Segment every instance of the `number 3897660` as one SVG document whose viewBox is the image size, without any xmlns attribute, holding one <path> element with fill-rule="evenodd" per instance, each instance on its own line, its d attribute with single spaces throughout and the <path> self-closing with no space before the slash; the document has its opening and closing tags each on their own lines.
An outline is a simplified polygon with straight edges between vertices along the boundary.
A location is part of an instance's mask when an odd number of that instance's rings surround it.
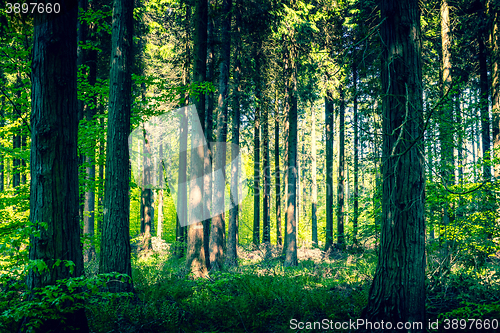
<svg viewBox="0 0 500 333">
<path fill-rule="evenodd" d="M 7 3 L 6 12 L 7 14 L 14 13 L 24 13 L 22 14 L 32 13 L 47 14 L 56 13 L 56 14 L 60 12 L 61 8 L 59 3 L 21 3 L 23 4 L 17 3 Z"/>
</svg>

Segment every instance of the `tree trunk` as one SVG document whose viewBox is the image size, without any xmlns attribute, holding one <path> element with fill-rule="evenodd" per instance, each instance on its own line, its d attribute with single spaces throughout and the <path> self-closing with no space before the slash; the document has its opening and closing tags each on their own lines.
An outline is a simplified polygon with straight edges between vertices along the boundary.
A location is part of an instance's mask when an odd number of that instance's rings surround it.
<svg viewBox="0 0 500 333">
<path fill-rule="evenodd" d="M 212 219 L 210 238 L 210 261 L 211 269 L 218 270 L 222 268 L 225 246 L 225 183 L 226 175 L 225 171 L 227 147 L 226 148 L 227 130 L 229 84 L 230 51 L 231 41 L 230 37 L 231 23 L 231 12 L 232 0 L 224 0 L 222 6 L 223 16 L 221 33 L 222 37 L 222 60 L 220 64 L 219 89 L 218 106 L 217 133 L 217 142 L 215 163 L 214 196 L 213 208 L 216 214 Z"/>
<path fill-rule="evenodd" d="M 290 59 L 291 67 L 291 79 L 292 89 L 290 89 L 290 110 L 288 116 L 289 122 L 288 145 L 288 195 L 286 215 L 286 227 L 285 258 L 284 266 L 297 266 L 298 262 L 297 257 L 297 229 L 296 213 L 297 201 L 296 202 L 297 185 L 297 115 L 298 100 L 297 83 L 296 51 L 292 46 Z"/>
<path fill-rule="evenodd" d="M 34 14 L 34 38 L 31 79 L 32 83 L 31 156 L 30 221 L 38 231 L 30 235 L 29 260 L 42 260 L 48 270 L 30 270 L 27 277 L 27 285 L 30 290 L 56 284 L 58 280 L 74 277 L 79 277 L 84 274 L 82 249 L 80 243 L 81 232 L 79 223 L 77 139 L 78 121 L 75 111 L 77 107 L 76 42 L 77 10 L 75 1 L 63 1 L 60 8 L 72 8 L 63 15 Z M 62 331 L 72 326 L 71 331 L 90 332 L 84 308 L 71 313 L 59 313 L 64 322 L 53 319 L 43 319 L 36 332 Z M 74 301 L 65 301 L 63 307 L 75 306 Z M 66 261 L 70 261 L 75 265 L 71 268 Z"/>
<path fill-rule="evenodd" d="M 404 332 L 425 332 L 425 257 L 424 176 L 422 144 L 420 136 L 423 129 L 421 56 L 420 13 L 417 0 L 388 0 L 381 3 L 381 15 L 382 23 L 380 29 L 383 47 L 381 71 L 382 91 L 387 92 L 383 96 L 383 163 L 382 167 L 383 195 L 383 213 L 379 259 L 369 296 L 368 304 L 360 317 L 371 322 L 390 322 L 394 325 L 392 331 L 396 331 L 395 326 L 397 322 L 412 323 L 413 329 L 405 329 Z M 366 327 L 360 328 L 361 332 L 375 331 Z M 417 327 L 420 322 L 423 326 Z"/>
<path fill-rule="evenodd" d="M 489 105 L 488 98 L 489 98 L 488 71 L 486 49 L 484 41 L 485 36 L 481 33 L 478 38 L 479 50 L 479 63 L 480 85 L 480 104 L 481 126 L 481 132 L 483 159 L 483 179 L 487 181 L 491 181 L 490 150 L 491 145 L 490 132 Z"/>
<path fill-rule="evenodd" d="M 354 139 L 353 145 L 354 149 L 353 173 L 354 171 L 353 190 L 353 240 L 354 244 L 357 244 L 358 219 L 359 217 L 359 121 L 358 117 L 357 84 L 357 68 L 355 64 L 353 64 L 353 70 L 352 68 L 353 76 L 353 117 Z"/>
<path fill-rule="evenodd" d="M 234 85 L 232 96 L 233 103 L 232 126 L 232 136 L 231 159 L 232 163 L 231 172 L 230 194 L 231 206 L 229 216 L 226 265 L 232 267 L 238 266 L 238 255 L 237 251 L 238 239 L 239 187 L 239 180 L 240 168 L 239 163 L 235 162 L 240 153 L 239 149 L 240 113 L 240 107 L 241 85 L 240 81 L 241 75 L 241 63 L 240 59 L 241 55 L 241 44 L 240 40 L 241 36 L 241 9 L 240 4 L 237 0 L 234 7 L 235 19 L 235 32 L 234 69 L 233 73 Z"/>
<path fill-rule="evenodd" d="M 206 256 L 204 224 L 204 194 L 205 148 L 203 130 L 205 126 L 205 95 L 201 94 L 195 100 L 196 114 L 193 115 L 193 124 L 191 144 L 191 175 L 189 199 L 189 225 L 188 230 L 187 267 L 193 273 L 195 277 L 204 277 L 208 273 Z M 193 83 L 200 84 L 206 80 L 207 40 L 207 27 L 208 11 L 207 0 L 196 0 L 194 18 L 195 18 L 194 43 L 194 52 Z M 194 125 L 199 120 L 199 126 Z"/>
<path fill-rule="evenodd" d="M 269 106 L 266 102 L 263 109 L 263 143 L 264 149 L 263 164 L 264 178 L 264 182 L 263 209 L 263 243 L 270 243 L 270 200 L 271 184 L 270 161 L 270 154 L 269 129 Z"/>
<path fill-rule="evenodd" d="M 333 99 L 330 91 L 325 98 L 325 125 L 326 147 L 326 227 L 325 252 L 327 252 L 333 244 L 333 130 L 334 126 L 333 111 Z"/>
<path fill-rule="evenodd" d="M 260 125 L 261 97 L 259 89 L 257 86 L 256 90 L 256 94 L 257 104 L 255 108 L 254 133 L 254 207 L 253 230 L 253 244 L 257 247 L 260 243 Z M 257 71 L 260 71 L 260 66 L 257 66 Z"/>
<path fill-rule="evenodd" d="M 316 137 L 316 119 L 315 108 L 313 104 L 311 108 L 312 122 L 311 147 L 312 165 L 311 175 L 312 179 L 312 201 L 311 208 L 312 230 L 312 240 L 313 246 L 318 246 L 317 221 L 317 177 L 316 172 L 317 166 Z"/>
<path fill-rule="evenodd" d="M 148 133 L 148 128 L 143 128 L 144 137 L 143 146 L 143 179 L 140 210 L 141 224 L 140 223 L 142 238 L 140 251 L 145 251 L 146 253 L 152 250 L 151 237 L 154 220 L 153 211 L 153 191 L 151 187 L 153 183 L 153 164 L 151 159 L 153 142 L 151 142 L 152 138 Z"/>
<path fill-rule="evenodd" d="M 129 185 L 130 174 L 129 165 L 128 137 L 130 132 L 131 98 L 131 75 L 132 53 L 133 19 L 134 2 L 130 0 L 115 0 L 113 6 L 112 43 L 108 121 L 105 177 L 104 212 L 99 271 L 103 273 L 117 272 L 131 276 L 131 253 L 129 229 L 129 212 L 130 208 Z M 129 291 L 133 289 L 132 281 L 126 282 L 114 282 L 107 285 L 111 292 Z"/>
<path fill-rule="evenodd" d="M 187 187 L 187 159 L 188 131 L 188 107 L 184 107 L 180 109 L 179 144 L 179 159 L 178 188 L 177 203 L 176 208 L 177 212 L 176 217 L 176 244 L 174 248 L 174 253 L 180 258 L 184 256 L 185 248 L 184 248 L 186 240 L 186 232 L 188 224 L 188 215 L 187 194 L 188 196 Z"/>
<path fill-rule="evenodd" d="M 282 238 L 281 221 L 281 195 L 280 172 L 280 133 L 279 129 L 280 123 L 279 118 L 278 95 L 277 89 L 276 88 L 275 105 L 275 113 L 274 117 L 275 133 L 275 149 L 274 153 L 275 161 L 275 170 L 276 202 L 276 216 L 277 246 L 282 246 L 283 244 Z"/>
<path fill-rule="evenodd" d="M 491 57 L 492 59 L 491 63 L 492 71 L 491 89 L 492 97 L 492 111 L 493 119 L 492 123 L 493 139 L 493 149 L 496 155 L 495 158 L 500 158 L 500 14 L 498 8 L 493 5 L 490 9 L 493 17 L 492 32 L 491 30 L 492 40 L 492 53 Z M 495 162 L 494 169 L 494 175 L 495 179 L 500 179 L 500 164 Z"/>
<path fill-rule="evenodd" d="M 345 104 L 343 88 L 343 84 L 340 82 L 339 91 L 340 102 L 339 109 L 339 163 L 338 172 L 337 195 L 337 245 L 339 249 L 344 249 L 345 245 L 344 238 L 344 225 L 345 185 L 345 113 Z"/>
</svg>

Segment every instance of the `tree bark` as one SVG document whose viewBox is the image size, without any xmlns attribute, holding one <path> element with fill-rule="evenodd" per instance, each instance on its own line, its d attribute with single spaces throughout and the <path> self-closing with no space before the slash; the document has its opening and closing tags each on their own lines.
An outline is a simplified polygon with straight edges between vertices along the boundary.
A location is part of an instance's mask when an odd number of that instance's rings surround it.
<svg viewBox="0 0 500 333">
<path fill-rule="evenodd" d="M 495 158 L 500 158 L 500 14 L 498 8 L 493 5 L 490 9 L 493 20 L 491 35 L 492 37 L 492 53 L 491 57 L 492 77 L 491 83 L 492 103 L 492 112 L 493 118 L 492 123 L 493 145 L 493 149 L 495 153 Z M 494 175 L 495 179 L 500 179 L 500 163 L 494 163 Z"/>
<path fill-rule="evenodd" d="M 311 110 L 312 124 L 311 145 L 312 167 L 311 173 L 312 183 L 312 199 L 311 208 L 312 230 L 312 240 L 313 246 L 318 246 L 317 223 L 317 177 L 316 173 L 317 165 L 316 139 L 316 119 L 315 108 L 312 104 Z"/>
<path fill-rule="evenodd" d="M 292 46 L 290 59 L 291 67 L 291 79 L 292 89 L 290 89 L 290 110 L 288 116 L 289 122 L 288 145 L 288 195 L 286 215 L 286 227 L 285 258 L 284 266 L 298 266 L 297 253 L 297 226 L 296 215 L 297 203 L 296 199 L 297 187 L 297 124 L 298 117 L 297 110 L 298 105 L 297 84 L 296 51 L 295 47 Z"/>
<path fill-rule="evenodd" d="M 233 72 L 234 86 L 232 96 L 233 101 L 232 130 L 232 136 L 231 159 L 233 162 L 231 169 L 230 198 L 232 204 L 229 214 L 226 265 L 232 267 L 238 266 L 238 256 L 237 249 L 238 241 L 239 185 L 239 181 L 240 167 L 238 163 L 234 163 L 240 152 L 239 147 L 240 139 L 239 135 L 240 127 L 240 99 L 242 87 L 240 82 L 241 76 L 241 44 L 240 40 L 241 36 L 241 9 L 239 1 L 236 1 L 234 6 L 235 20 L 235 33 L 234 68 Z"/>
<path fill-rule="evenodd" d="M 275 141 L 274 145 L 275 169 L 276 203 L 276 228 L 277 246 L 283 246 L 281 223 L 282 222 L 281 215 L 281 187 L 280 180 L 281 176 L 280 167 L 280 129 L 279 131 L 280 123 L 279 118 L 278 95 L 277 91 L 276 89 L 275 106 L 274 124 L 275 126 Z"/>
<path fill-rule="evenodd" d="M 271 230 L 270 221 L 270 207 L 271 183 L 270 162 L 270 158 L 269 125 L 269 106 L 266 102 L 263 109 L 263 144 L 264 148 L 263 165 L 264 176 L 263 197 L 263 237 L 262 239 L 263 243 L 270 243 L 270 228 Z"/>
<path fill-rule="evenodd" d="M 326 147 L 326 219 L 325 252 L 327 252 L 333 244 L 333 130 L 334 126 L 333 111 L 333 99 L 330 91 L 325 98 L 325 125 Z"/>
<path fill-rule="evenodd" d="M 483 33 L 480 33 L 478 39 L 479 51 L 479 63 L 480 85 L 480 104 L 481 126 L 481 132 L 483 159 L 483 179 L 487 181 L 491 181 L 491 175 L 492 175 L 490 163 L 490 151 L 491 147 L 490 130 L 489 105 L 488 98 L 489 100 L 488 71 L 486 49 L 484 41 L 485 37 Z"/>
<path fill-rule="evenodd" d="M 337 194 L 337 245 L 339 249 L 344 249 L 345 245 L 344 236 L 345 193 L 345 123 L 345 102 L 343 88 L 343 84 L 340 82 L 339 91 L 340 104 L 339 107 L 339 164 L 338 171 Z"/>
<path fill-rule="evenodd" d="M 129 185 L 129 163 L 128 136 L 130 132 L 131 98 L 131 75 L 132 53 L 133 19 L 134 0 L 114 0 L 113 8 L 112 41 L 108 121 L 105 177 L 104 210 L 99 272 L 104 273 L 117 272 L 131 276 L 131 253 L 129 229 L 129 212 L 130 208 Z M 124 282 L 113 282 L 107 285 L 111 292 L 131 291 L 133 287 L 131 280 Z"/>
<path fill-rule="evenodd" d="M 217 131 L 217 142 L 215 163 L 214 196 L 213 208 L 219 213 L 212 218 L 210 238 L 210 261 L 211 269 L 218 270 L 222 268 L 223 260 L 225 249 L 225 181 L 226 175 L 225 171 L 227 147 L 226 148 L 227 132 L 229 81 L 230 53 L 231 41 L 230 35 L 231 29 L 231 14 L 232 0 L 224 0 L 222 6 L 223 15 L 221 32 L 222 38 L 222 57 L 220 66 L 218 108 Z"/>
<path fill-rule="evenodd" d="M 380 29 L 383 48 L 381 70 L 382 91 L 386 92 L 383 96 L 383 155 L 382 159 L 383 213 L 379 259 L 369 296 L 368 304 L 360 317 L 371 322 L 390 322 L 394 325 L 392 331 L 397 331 L 394 326 L 399 322 L 416 324 L 423 323 L 421 327 L 414 327 L 403 332 L 425 332 L 425 257 L 424 176 L 422 142 L 420 137 L 423 130 L 420 14 L 417 0 L 388 0 L 381 3 L 381 13 L 382 23 Z M 364 332 L 375 332 L 365 326 L 358 331 Z"/>
<path fill-rule="evenodd" d="M 200 123 L 199 127 L 193 125 L 191 144 L 191 177 L 189 199 L 189 223 L 188 230 L 187 267 L 192 272 L 195 277 L 204 277 L 208 274 L 205 243 L 204 220 L 204 211 L 205 207 L 204 193 L 205 149 L 203 128 L 205 128 L 205 95 L 201 94 L 195 99 L 195 105 L 197 113 L 197 119 Z M 193 39 L 194 45 L 193 83 L 200 84 L 206 80 L 207 40 L 207 30 L 208 8 L 207 0 L 196 0 L 194 17 L 195 19 L 195 26 Z"/>
<path fill-rule="evenodd" d="M 357 86 L 357 68 L 355 64 L 353 64 L 352 72 L 353 74 L 353 117 L 354 141 L 353 143 L 354 149 L 353 174 L 354 172 L 353 187 L 353 240 L 354 244 L 357 244 L 358 219 L 359 217 L 359 126 L 358 106 L 357 93 L 358 95 Z"/>
<path fill-rule="evenodd" d="M 77 1 L 62 1 L 61 8 L 66 8 L 64 15 L 46 14 L 34 14 L 34 38 L 31 81 L 32 79 L 31 158 L 30 221 L 38 231 L 30 236 L 29 260 L 42 260 L 48 269 L 44 271 L 30 270 L 27 277 L 27 285 L 30 290 L 56 284 L 58 280 L 83 276 L 83 258 L 80 240 L 81 232 L 79 222 L 77 142 L 78 120 L 76 111 L 77 105 L 76 47 Z M 71 313 L 59 313 L 64 322 L 53 319 L 44 319 L 35 332 L 62 331 L 66 329 L 70 331 L 89 332 L 88 324 L 84 309 L 82 308 Z M 75 305 L 73 301 L 66 301 L 64 307 Z M 67 263 L 71 261 L 74 265 L 72 270 Z"/>
<path fill-rule="evenodd" d="M 255 108 L 254 131 L 254 207 L 253 230 L 253 244 L 257 247 L 260 243 L 260 123 L 261 101 L 260 87 L 256 87 L 256 96 L 257 104 Z M 260 66 L 257 66 L 257 71 L 260 71 Z M 258 61 L 258 58 L 255 60 Z"/>
<path fill-rule="evenodd" d="M 141 230 L 142 238 L 140 251 L 148 252 L 152 250 L 152 246 L 151 242 L 153 223 L 154 223 L 153 208 L 153 191 L 151 187 L 153 183 L 153 164 L 151 158 L 152 154 L 152 144 L 150 135 L 148 135 L 148 129 L 143 128 L 144 139 L 143 144 L 143 182 L 141 196 L 140 214 L 141 220 Z"/>
</svg>

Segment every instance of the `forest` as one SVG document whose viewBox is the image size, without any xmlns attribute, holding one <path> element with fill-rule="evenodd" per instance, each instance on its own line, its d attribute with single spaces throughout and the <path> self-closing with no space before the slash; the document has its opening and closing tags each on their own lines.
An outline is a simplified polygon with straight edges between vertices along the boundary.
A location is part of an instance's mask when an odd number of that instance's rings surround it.
<svg viewBox="0 0 500 333">
<path fill-rule="evenodd" d="M 500 332 L 500 0 L 81 0 L 0 0 L 0 332 Z"/>
</svg>

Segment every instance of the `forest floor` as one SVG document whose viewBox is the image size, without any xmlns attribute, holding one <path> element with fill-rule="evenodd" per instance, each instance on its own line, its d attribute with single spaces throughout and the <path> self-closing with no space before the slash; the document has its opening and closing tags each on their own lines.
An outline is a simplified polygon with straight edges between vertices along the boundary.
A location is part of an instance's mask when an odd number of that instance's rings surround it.
<svg viewBox="0 0 500 333">
<path fill-rule="evenodd" d="M 283 256 L 277 247 L 239 248 L 239 267 L 220 272 L 211 272 L 208 279 L 193 280 L 185 269 L 184 260 L 170 254 L 170 245 L 159 242 L 155 246 L 155 253 L 147 258 L 134 260 L 133 277 L 137 297 L 98 302 L 87 309 L 93 332 L 316 332 L 354 332 L 349 329 L 335 329 L 334 324 L 358 319 L 368 300 L 369 289 L 378 258 L 374 249 L 359 249 L 327 254 L 317 248 L 303 247 L 298 249 L 299 265 L 293 268 L 283 268 Z M 496 332 L 500 330 L 491 328 L 492 320 L 500 318 L 500 256 L 490 259 L 479 267 L 451 258 L 451 270 L 442 270 L 443 254 L 429 249 L 427 259 L 427 315 L 430 322 L 439 321 L 439 329 L 430 332 L 450 332 L 445 327 L 446 323 L 451 325 L 453 319 L 480 319 L 491 326 L 488 332 Z M 321 325 L 319 329 L 299 329 L 298 322 Z M 471 329 L 464 329 L 460 332 L 478 332 L 478 327 Z"/>
</svg>

